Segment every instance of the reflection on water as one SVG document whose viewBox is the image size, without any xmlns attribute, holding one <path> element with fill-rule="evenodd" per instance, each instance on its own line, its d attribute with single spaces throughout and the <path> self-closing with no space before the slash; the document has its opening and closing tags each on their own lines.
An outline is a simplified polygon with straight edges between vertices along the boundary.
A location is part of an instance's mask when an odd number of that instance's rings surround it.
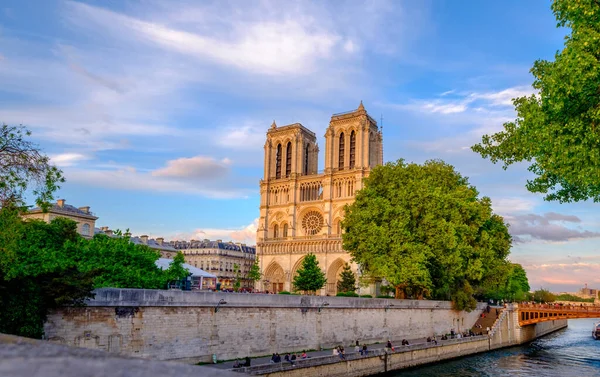
<svg viewBox="0 0 600 377">
<path fill-rule="evenodd" d="M 569 320 L 569 327 L 539 339 L 527 345 L 509 348 L 441 363 L 435 365 L 396 372 L 393 376 L 406 377 L 426 376 L 430 377 L 443 376 L 453 377 L 474 376 L 533 376 L 537 377 L 554 376 L 565 377 L 569 376 L 582 377 L 600 376 L 600 340 L 594 340 L 591 335 L 593 324 L 598 319 L 582 319 L 578 320 Z"/>
</svg>

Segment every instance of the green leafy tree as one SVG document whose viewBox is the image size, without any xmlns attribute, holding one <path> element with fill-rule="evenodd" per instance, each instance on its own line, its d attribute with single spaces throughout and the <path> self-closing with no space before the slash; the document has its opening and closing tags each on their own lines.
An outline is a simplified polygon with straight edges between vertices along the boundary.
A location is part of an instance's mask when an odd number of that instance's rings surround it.
<svg viewBox="0 0 600 377">
<path fill-rule="evenodd" d="M 238 292 L 241 286 L 241 277 L 240 266 L 237 264 L 235 262 L 233 268 L 235 276 L 233 287 L 233 288 L 235 292 Z"/>
<path fill-rule="evenodd" d="M 401 160 L 373 169 L 370 175 L 364 182 L 364 188 L 357 193 L 355 202 L 345 208 L 343 246 L 362 267 L 363 273 L 375 279 L 384 279 L 395 288 L 397 298 L 412 297 L 416 298 L 457 299 L 459 309 L 472 309 L 475 304 L 472 295 L 479 284 L 495 274 L 497 268 L 505 263 L 512 241 L 502 217 L 492 213 L 491 202 L 487 197 L 479 198 L 477 190 L 451 166 L 441 161 L 427 161 L 424 165 L 408 164 Z M 470 292 L 468 300 L 463 299 L 460 292 Z"/>
<path fill-rule="evenodd" d="M 569 27 L 572 33 L 565 39 L 564 48 L 555 54 L 555 61 L 537 60 L 530 71 L 534 77 L 533 87 L 539 94 L 513 99 L 517 115 L 516 120 L 504 124 L 504 130 L 495 134 L 483 136 L 481 143 L 471 147 L 474 151 L 494 162 L 503 161 L 505 170 L 511 164 L 524 161 L 530 162 L 529 170 L 537 176 L 528 182 L 527 189 L 532 192 L 545 194 L 545 199 L 566 202 L 592 199 L 596 202 L 600 201 L 600 87 L 600 16 L 598 0 L 554 0 L 551 7 L 560 27 Z"/>
<path fill-rule="evenodd" d="M 302 262 L 301 266 L 297 271 L 297 275 L 293 278 L 293 283 L 296 290 L 308 292 L 314 292 L 324 287 L 326 280 L 325 274 L 321 270 L 315 255 L 311 253 L 306 255 Z"/>
<path fill-rule="evenodd" d="M 522 301 L 526 300 L 530 287 L 526 273 L 526 272 L 520 264 L 511 264 L 511 271 L 507 283 L 507 287 L 506 298 L 512 301 Z"/>
<path fill-rule="evenodd" d="M 11 203 L 20 206 L 24 205 L 24 195 L 26 191 L 30 190 L 36 198 L 36 203 L 42 208 L 47 208 L 48 203 L 53 199 L 53 194 L 64 180 L 61 170 L 51 164 L 48 156 L 43 154 L 37 145 L 27 139 L 32 133 L 23 126 L 11 126 L 4 124 L 0 128 L 0 209 Z"/>
<path fill-rule="evenodd" d="M 347 262 L 344 266 L 340 276 L 340 280 L 337 283 L 337 288 L 338 292 L 356 292 L 356 279 L 355 275 L 352 271 L 350 266 Z"/>
<path fill-rule="evenodd" d="M 93 297 L 94 280 L 99 272 L 95 270 L 83 272 L 77 266 L 65 253 L 65 245 L 78 237 L 75 223 L 69 220 L 58 218 L 47 224 L 41 221 L 22 221 L 19 215 L 19 208 L 11 204 L 0 209 L 0 308 L 0 332 L 38 338 L 43 334 L 43 324 L 48 310 L 63 305 L 81 305 L 86 298 Z"/>
<path fill-rule="evenodd" d="M 172 275 L 169 269 L 162 271 L 155 263 L 160 256 L 159 252 L 144 245 L 131 244 L 128 237 L 119 236 L 111 237 L 100 233 L 90 240 L 79 237 L 66 245 L 68 256 L 74 260 L 80 270 L 84 272 L 100 270 L 100 274 L 95 280 L 95 288 L 107 287 L 126 288 L 165 289 L 169 281 L 177 280 L 183 277 Z"/>
<path fill-rule="evenodd" d="M 549 291 L 543 288 L 540 288 L 540 289 L 533 292 L 533 299 L 535 302 L 542 303 L 552 302 L 556 301 L 556 296 Z"/>
<path fill-rule="evenodd" d="M 262 278 L 262 274 L 260 270 L 259 260 L 256 256 L 255 260 L 250 269 L 247 276 L 249 280 L 253 281 L 253 285 Z"/>
<path fill-rule="evenodd" d="M 185 263 L 185 259 L 183 253 L 178 252 L 173 259 L 169 267 L 165 272 L 166 278 L 169 282 L 178 281 L 182 281 L 188 277 L 190 273 L 183 265 Z"/>
</svg>

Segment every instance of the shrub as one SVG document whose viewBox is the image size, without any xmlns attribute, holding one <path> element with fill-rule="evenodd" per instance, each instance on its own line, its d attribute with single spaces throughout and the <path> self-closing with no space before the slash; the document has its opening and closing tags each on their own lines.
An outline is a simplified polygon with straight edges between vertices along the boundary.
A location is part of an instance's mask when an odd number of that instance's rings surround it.
<svg viewBox="0 0 600 377">
<path fill-rule="evenodd" d="M 290 295 L 292 294 L 288 291 L 280 291 L 279 294 L 286 295 Z"/>
<path fill-rule="evenodd" d="M 360 297 L 365 298 L 372 298 L 372 295 L 366 294 L 365 295 L 361 295 Z"/>
<path fill-rule="evenodd" d="M 357 293 L 353 292 L 338 292 L 336 295 L 336 296 L 341 297 L 359 297 L 359 295 Z"/>
<path fill-rule="evenodd" d="M 380 298 L 385 298 L 387 299 L 394 298 L 388 295 L 378 295 L 375 297 Z"/>
</svg>

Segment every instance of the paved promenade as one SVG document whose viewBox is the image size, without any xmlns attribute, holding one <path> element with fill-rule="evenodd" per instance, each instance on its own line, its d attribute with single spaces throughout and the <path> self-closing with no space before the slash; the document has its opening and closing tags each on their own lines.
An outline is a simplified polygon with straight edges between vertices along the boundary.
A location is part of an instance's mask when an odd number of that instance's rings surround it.
<svg viewBox="0 0 600 377">
<path fill-rule="evenodd" d="M 320 351 L 316 351 L 306 352 L 309 358 L 324 356 L 331 356 L 333 353 L 332 348 Z M 215 364 L 206 365 L 206 367 L 222 369 L 232 369 L 235 362 L 235 360 Z M 251 366 L 256 366 L 270 363 L 271 355 L 265 357 L 251 358 Z M 385 348 L 386 344 L 384 341 L 384 343 L 372 344 L 367 344 L 368 350 L 369 352 Z M 425 338 L 418 339 L 407 339 L 410 345 L 421 344 L 427 343 Z M 342 345 L 345 349 L 345 353 L 346 355 L 354 353 L 354 344 L 348 345 L 344 344 Z M 402 339 L 391 339 L 393 347 L 397 350 L 402 348 L 401 343 Z M 284 360 L 285 353 L 280 353 L 283 363 L 287 363 Z M 438 335 L 438 344 L 443 344 L 445 341 L 440 341 Z M 298 359 L 302 353 L 301 351 L 296 354 Z M 241 359 L 238 361 L 242 362 L 245 361 Z M 362 348 L 362 343 L 360 343 Z"/>
</svg>

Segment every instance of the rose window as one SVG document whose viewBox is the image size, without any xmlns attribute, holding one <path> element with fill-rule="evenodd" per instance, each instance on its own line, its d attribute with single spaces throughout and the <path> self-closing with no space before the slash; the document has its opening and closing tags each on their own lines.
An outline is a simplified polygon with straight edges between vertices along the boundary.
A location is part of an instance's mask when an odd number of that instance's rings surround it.
<svg viewBox="0 0 600 377">
<path fill-rule="evenodd" d="M 306 235 L 314 235 L 318 233 L 322 229 L 323 225 L 323 217 L 319 212 L 315 211 L 309 211 L 304 217 L 302 221 L 302 226 L 304 230 Z"/>
</svg>

